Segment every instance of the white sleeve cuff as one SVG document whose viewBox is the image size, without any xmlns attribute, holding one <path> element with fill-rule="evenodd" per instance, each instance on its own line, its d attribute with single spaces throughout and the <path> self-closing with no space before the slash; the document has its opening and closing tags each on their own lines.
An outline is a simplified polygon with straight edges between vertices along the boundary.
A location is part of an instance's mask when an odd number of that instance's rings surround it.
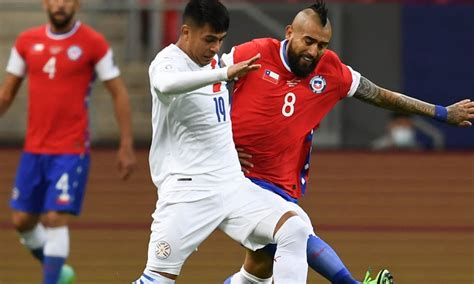
<svg viewBox="0 0 474 284">
<path fill-rule="evenodd" d="M 351 73 L 352 77 L 352 81 L 351 86 L 347 95 L 347 97 L 352 97 L 355 93 L 360 83 L 361 75 L 360 73 L 354 70 L 349 66 L 347 66 L 349 69 Z"/>
<path fill-rule="evenodd" d="M 119 76 L 120 72 L 119 68 L 115 65 L 113 58 L 113 53 L 111 49 L 109 49 L 105 55 L 100 60 L 95 66 L 95 70 L 98 75 L 98 77 L 101 81 L 105 81 L 113 79 Z"/>
<path fill-rule="evenodd" d="M 24 60 L 15 48 L 12 48 L 11 51 L 9 59 L 7 65 L 6 70 L 7 72 L 19 77 L 24 77 L 26 72 L 26 64 Z"/>
</svg>

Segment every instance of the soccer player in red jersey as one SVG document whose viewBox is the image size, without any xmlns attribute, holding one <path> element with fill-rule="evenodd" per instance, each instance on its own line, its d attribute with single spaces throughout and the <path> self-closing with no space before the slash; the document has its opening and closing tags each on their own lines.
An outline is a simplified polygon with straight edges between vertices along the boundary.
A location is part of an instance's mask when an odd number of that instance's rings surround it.
<svg viewBox="0 0 474 284">
<path fill-rule="evenodd" d="M 308 180 L 309 162 L 313 133 L 318 127 L 321 121 L 339 101 L 347 97 L 353 97 L 376 106 L 400 112 L 416 114 L 434 118 L 440 121 L 459 126 L 471 126 L 470 120 L 474 118 L 474 102 L 464 100 L 447 107 L 430 104 L 377 86 L 353 69 L 341 62 L 337 54 L 327 48 L 332 35 L 331 25 L 327 17 L 327 10 L 323 1 L 317 3 L 299 12 L 291 25 L 287 26 L 285 40 L 281 41 L 272 38 L 256 39 L 234 47 L 229 53 L 222 56 L 221 60 L 226 66 L 261 53 L 261 68 L 238 79 L 234 86 L 231 117 L 235 144 L 240 152 L 241 162 L 247 177 L 260 186 L 277 194 L 294 204 L 305 192 Z M 334 284 L 359 283 L 351 274 L 331 247 L 314 234 L 308 240 L 307 253 L 309 266 Z M 253 252 L 248 251 L 244 265 L 240 272 L 227 279 L 225 283 L 251 283 L 248 274 L 265 274 L 270 280 L 272 260 L 277 258 L 270 249 Z M 392 277 L 388 271 L 383 268 L 373 281 L 367 274 L 363 283 L 392 283 Z M 251 264 L 263 258 L 267 258 L 268 267 L 256 267 Z M 309 221 L 305 212 L 299 212 L 305 217 Z"/>
<path fill-rule="evenodd" d="M 135 156 L 133 148 L 130 107 L 127 91 L 120 76 L 120 72 L 113 60 L 112 51 L 103 36 L 88 26 L 76 20 L 74 16 L 79 7 L 79 0 L 43 0 L 43 6 L 49 17 L 49 23 L 26 31 L 19 35 L 13 48 L 6 68 L 7 72 L 0 90 L 0 116 L 8 109 L 15 97 L 24 77 L 28 77 L 28 119 L 25 143 L 18 168 L 10 205 L 12 209 L 12 222 L 19 233 L 21 241 L 43 265 L 43 284 L 69 283 L 74 274 L 70 267 L 63 265 L 69 253 L 69 235 L 68 226 L 70 215 L 80 215 L 89 168 L 89 152 L 88 109 L 91 86 L 96 76 L 103 82 L 113 98 L 117 121 L 120 129 L 120 147 L 118 151 L 118 164 L 121 177 L 125 179 L 131 174 L 135 163 Z"/>
</svg>

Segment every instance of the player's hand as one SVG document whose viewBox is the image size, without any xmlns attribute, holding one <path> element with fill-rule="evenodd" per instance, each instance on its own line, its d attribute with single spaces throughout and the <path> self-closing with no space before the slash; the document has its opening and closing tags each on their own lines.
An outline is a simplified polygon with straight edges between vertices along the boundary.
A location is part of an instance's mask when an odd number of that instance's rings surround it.
<svg viewBox="0 0 474 284">
<path fill-rule="evenodd" d="M 447 123 L 454 125 L 463 127 L 472 126 L 472 122 L 470 120 L 474 120 L 474 102 L 469 99 L 466 99 L 461 101 L 447 107 L 448 113 Z"/>
<path fill-rule="evenodd" d="M 128 179 L 131 174 L 134 170 L 135 169 L 136 161 L 135 153 L 132 146 L 120 146 L 119 150 L 118 151 L 118 168 L 121 179 L 126 180 Z"/>
<path fill-rule="evenodd" d="M 247 174 L 249 172 L 248 168 L 252 168 L 253 166 L 253 164 L 249 161 L 252 157 L 252 155 L 245 152 L 244 149 L 240 148 L 236 148 L 241 166 L 243 172 Z"/>
<path fill-rule="evenodd" d="M 241 77 L 245 75 L 250 72 L 254 71 L 260 68 L 262 66 L 259 64 L 253 64 L 261 57 L 260 53 L 247 60 L 243 61 L 240 62 L 230 66 L 229 67 L 227 71 L 227 75 L 229 80 L 232 80 L 236 78 Z"/>
</svg>

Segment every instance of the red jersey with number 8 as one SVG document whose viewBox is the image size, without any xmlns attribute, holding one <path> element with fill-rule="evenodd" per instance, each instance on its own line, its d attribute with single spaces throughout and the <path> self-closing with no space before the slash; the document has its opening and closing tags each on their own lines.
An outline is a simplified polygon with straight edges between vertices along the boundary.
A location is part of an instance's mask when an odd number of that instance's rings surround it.
<svg viewBox="0 0 474 284">
<path fill-rule="evenodd" d="M 278 41 L 274 39 L 265 38 L 251 41 L 238 46 L 234 47 L 230 53 L 223 55 L 222 59 L 226 65 L 248 59 L 260 52 L 262 58 L 255 63 L 263 65 L 260 69 L 238 79 L 235 83 L 232 101 L 231 117 L 234 139 L 236 146 L 242 148 L 252 156 L 251 162 L 255 165 L 246 176 L 271 183 L 281 188 L 289 195 L 294 198 L 298 198 L 304 193 L 308 176 L 309 162 L 309 156 L 311 149 L 313 132 L 319 125 L 321 121 L 340 99 L 353 95 L 360 81 L 360 74 L 343 64 L 334 52 L 327 49 L 312 73 L 307 78 L 298 78 L 292 73 L 288 63 L 286 48 L 288 41 Z"/>
</svg>

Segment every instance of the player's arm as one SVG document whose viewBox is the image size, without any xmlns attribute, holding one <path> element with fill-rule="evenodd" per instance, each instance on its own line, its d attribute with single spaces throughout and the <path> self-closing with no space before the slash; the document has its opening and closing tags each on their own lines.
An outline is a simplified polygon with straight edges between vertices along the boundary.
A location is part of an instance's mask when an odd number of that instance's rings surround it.
<svg viewBox="0 0 474 284">
<path fill-rule="evenodd" d="M 382 88 L 376 85 L 369 80 L 361 76 L 359 85 L 354 95 L 354 97 L 362 101 L 393 111 L 420 115 L 434 118 L 438 120 L 452 125 L 461 126 L 471 126 L 472 124 L 469 120 L 474 119 L 474 102 L 468 99 L 460 101 L 447 107 L 432 104 L 395 92 Z"/>
<path fill-rule="evenodd" d="M 120 174 L 123 179 L 127 179 L 132 172 L 135 166 L 136 160 L 133 145 L 133 140 L 131 120 L 131 108 L 126 88 L 120 76 L 103 82 L 106 88 L 107 88 L 113 99 L 116 119 L 120 130 L 120 145 L 118 153 L 118 165 Z"/>
<path fill-rule="evenodd" d="M 23 78 L 12 74 L 7 72 L 5 76 L 3 84 L 0 87 L 0 116 L 2 116 L 7 110 L 10 106 L 14 99 L 22 82 Z"/>
<path fill-rule="evenodd" d="M 227 67 L 209 70 L 195 71 L 181 71 L 181 72 L 174 70 L 172 62 L 163 62 L 155 66 L 151 66 L 150 75 L 151 84 L 160 94 L 171 95 L 182 94 L 212 84 L 219 82 L 233 79 L 236 77 L 242 76 L 252 71 L 257 70 L 261 65 L 253 63 L 260 58 L 259 54 L 252 58 Z"/>
<path fill-rule="evenodd" d="M 9 58 L 7 64 L 6 68 L 6 72 L 3 84 L 0 87 L 0 117 L 4 114 L 10 106 L 16 96 L 19 88 L 26 73 L 26 63 L 22 56 L 17 50 L 16 45 L 22 45 L 17 43 L 11 50 Z"/>
</svg>

